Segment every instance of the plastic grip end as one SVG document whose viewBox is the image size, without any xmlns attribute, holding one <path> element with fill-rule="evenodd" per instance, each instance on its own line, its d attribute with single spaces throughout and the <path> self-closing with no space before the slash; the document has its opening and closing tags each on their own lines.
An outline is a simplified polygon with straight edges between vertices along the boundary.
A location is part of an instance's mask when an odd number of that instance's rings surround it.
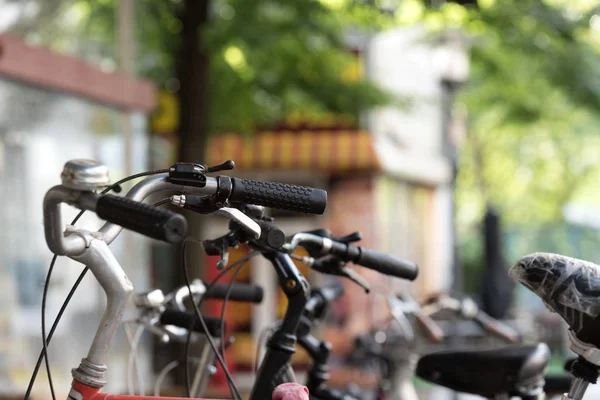
<svg viewBox="0 0 600 400">
<path fill-rule="evenodd" d="M 205 330 L 199 319 L 197 319 L 194 312 L 186 311 L 182 311 L 170 309 L 166 309 L 160 316 L 160 323 L 164 325 L 171 325 L 186 329 L 192 328 L 193 331 L 204 334 L 208 334 L 213 337 L 219 337 L 222 332 L 221 328 L 222 320 L 219 318 L 210 317 L 206 316 L 202 316 L 208 330 Z M 223 328 L 226 328 L 226 323 L 223 321 Z"/>
<path fill-rule="evenodd" d="M 187 231 L 187 220 L 181 215 L 168 210 L 141 203 L 130 199 L 111 195 L 103 195 L 98 200 L 96 206 L 96 213 L 98 217 L 107 221 L 152 238 L 171 243 L 177 243 L 183 240 Z"/>
<path fill-rule="evenodd" d="M 227 297 L 229 301 L 256 303 L 257 304 L 262 302 L 264 294 L 263 288 L 259 286 L 250 284 L 241 284 L 233 283 L 230 289 L 230 284 L 216 284 L 209 288 L 204 295 L 207 299 L 224 299 Z M 229 296 L 226 295 L 229 293 Z"/>
<path fill-rule="evenodd" d="M 230 200 L 240 202 L 264 206 L 289 211 L 316 214 L 323 214 L 327 204 L 327 193 L 325 190 L 296 185 L 287 184 L 275 182 L 269 182 L 236 178 L 232 178 L 233 187 Z"/>
</svg>

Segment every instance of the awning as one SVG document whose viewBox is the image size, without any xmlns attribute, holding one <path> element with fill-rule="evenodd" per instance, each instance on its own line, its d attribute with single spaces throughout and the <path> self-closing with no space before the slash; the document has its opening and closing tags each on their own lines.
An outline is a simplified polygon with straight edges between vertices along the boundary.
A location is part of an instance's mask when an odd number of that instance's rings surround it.
<svg viewBox="0 0 600 400">
<path fill-rule="evenodd" d="M 294 131 L 260 132 L 247 138 L 237 134 L 221 134 L 215 135 L 209 139 L 207 150 L 207 160 L 210 165 L 218 164 L 230 158 L 236 162 L 236 169 L 257 170 L 275 169 L 282 170 L 310 170 L 336 174 L 351 172 L 371 172 L 380 170 L 380 164 L 374 149 L 371 135 L 367 131 L 347 130 L 302 130 Z"/>
</svg>

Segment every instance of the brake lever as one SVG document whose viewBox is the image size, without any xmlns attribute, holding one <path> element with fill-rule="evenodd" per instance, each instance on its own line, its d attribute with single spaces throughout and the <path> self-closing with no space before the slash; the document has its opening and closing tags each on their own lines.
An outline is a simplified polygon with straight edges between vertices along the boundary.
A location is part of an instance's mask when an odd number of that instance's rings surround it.
<svg viewBox="0 0 600 400">
<path fill-rule="evenodd" d="M 217 270 L 223 270 L 227 265 L 229 261 L 229 256 L 228 247 L 224 240 L 222 243 L 222 247 L 220 256 L 220 260 L 216 263 Z"/>
<path fill-rule="evenodd" d="M 364 289 L 365 293 L 370 293 L 371 287 L 370 289 L 370 284 L 355 271 L 347 266 L 344 266 L 340 268 L 341 274 L 339 275 L 346 277 Z"/>
<path fill-rule="evenodd" d="M 261 235 L 261 229 L 260 225 L 251 218 L 245 214 L 241 211 L 235 208 L 223 207 L 219 209 L 214 213 L 223 215 L 232 220 L 236 222 L 247 232 L 252 235 L 254 239 L 259 239 Z"/>
<path fill-rule="evenodd" d="M 414 339 L 414 332 L 410 323 L 404 311 L 403 306 L 403 302 L 395 295 L 391 295 L 386 298 L 387 302 L 389 308 L 393 318 L 400 326 L 407 340 L 411 343 Z"/>
<path fill-rule="evenodd" d="M 356 231 L 349 234 L 345 236 L 337 238 L 335 237 L 330 238 L 332 239 L 339 242 L 347 244 L 355 242 L 362 240 L 362 236 L 360 232 Z"/>
<path fill-rule="evenodd" d="M 219 256 L 220 258 L 216 265 L 218 270 L 223 270 L 228 263 L 229 259 L 228 247 L 236 247 L 239 243 L 235 232 L 231 231 L 225 235 L 215 239 L 209 240 L 205 240 L 202 242 L 206 254 L 210 256 Z"/>
<path fill-rule="evenodd" d="M 352 269 L 346 266 L 345 262 L 338 261 L 332 258 L 319 259 L 315 259 L 310 257 L 302 257 L 303 261 L 313 269 L 319 272 L 326 274 L 346 277 L 364 289 L 366 293 L 370 293 L 370 286 L 368 282 Z"/>
</svg>

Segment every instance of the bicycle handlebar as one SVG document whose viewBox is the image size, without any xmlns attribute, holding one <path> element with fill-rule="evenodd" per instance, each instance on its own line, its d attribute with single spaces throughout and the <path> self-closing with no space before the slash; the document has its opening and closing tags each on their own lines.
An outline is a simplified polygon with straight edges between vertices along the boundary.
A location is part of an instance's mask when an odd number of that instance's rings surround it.
<svg viewBox="0 0 600 400">
<path fill-rule="evenodd" d="M 166 209 L 155 207 L 129 199 L 107 194 L 98 198 L 96 205 L 96 214 L 100 218 L 149 237 L 167 242 L 174 243 L 180 242 L 184 239 L 187 229 L 187 221 L 183 216 Z"/>
<path fill-rule="evenodd" d="M 485 331 L 501 339 L 511 343 L 518 343 L 520 340 L 520 334 L 511 327 L 496 320 L 491 317 L 485 313 L 480 310 L 474 318 L 474 321 L 478 323 Z"/>
<path fill-rule="evenodd" d="M 415 318 L 420 327 L 422 328 L 428 340 L 434 343 L 439 344 L 444 342 L 445 336 L 443 331 L 436 322 L 427 315 L 419 312 L 415 314 Z"/>
<path fill-rule="evenodd" d="M 347 253 L 359 252 L 356 258 L 350 260 L 357 264 L 384 274 L 412 281 L 416 279 L 418 275 L 418 265 L 410 261 L 401 259 L 390 255 L 359 246 L 347 245 Z"/>
<path fill-rule="evenodd" d="M 467 298 L 460 300 L 452 298 L 440 293 L 428 299 L 423 308 L 425 315 L 431 315 L 445 309 L 453 311 L 468 320 L 472 320 L 480 326 L 486 332 L 502 340 L 512 343 L 519 343 L 521 336 L 518 331 L 506 324 L 489 316 L 485 312 L 481 311 L 471 299 Z"/>
<path fill-rule="evenodd" d="M 386 275 L 392 276 L 408 280 L 415 280 L 418 274 L 418 265 L 410 261 L 401 259 L 396 257 L 363 247 L 340 242 L 332 239 L 308 233 L 299 233 L 293 236 L 289 246 L 292 250 L 301 245 L 307 247 L 311 247 L 318 251 L 323 255 L 332 255 L 343 261 L 350 261 L 358 265 L 377 271 Z"/>
<path fill-rule="evenodd" d="M 223 201 L 245 201 L 260 205 L 288 210 L 319 214 L 323 213 L 326 205 L 327 195 L 325 191 L 306 187 L 270 182 L 253 181 L 222 176 L 214 177 L 205 177 L 201 186 L 185 185 L 169 181 L 169 174 L 159 174 L 145 179 L 138 183 L 126 194 L 124 198 L 140 203 L 150 195 L 166 191 L 184 193 L 192 195 L 214 195 L 218 193 L 224 196 Z M 96 211 L 94 196 L 100 196 L 92 192 L 74 190 L 61 185 L 49 189 L 44 199 L 44 223 L 46 240 L 49 247 L 56 255 L 79 255 L 86 249 L 86 242 L 83 237 L 76 235 L 63 236 L 60 203 L 64 202 L 81 209 Z M 98 231 L 105 243 L 110 244 L 124 228 L 110 220 Z M 167 227 L 162 235 L 169 239 L 173 236 L 172 227 L 181 227 L 181 222 L 168 221 Z M 110 200 L 102 207 L 106 212 L 106 204 L 110 203 L 109 207 L 118 208 L 119 212 L 123 211 L 124 205 L 116 206 Z M 143 226 L 145 235 L 149 227 Z M 122 218 L 118 218 L 120 223 L 125 223 Z M 162 223 L 167 223 L 163 215 Z"/>
<path fill-rule="evenodd" d="M 204 321 L 208 330 L 204 330 L 203 326 L 197 318 L 194 312 L 186 311 L 182 311 L 171 309 L 165 309 L 160 316 L 160 323 L 164 325 L 171 325 L 188 330 L 191 325 L 193 331 L 204 334 L 208 334 L 213 337 L 220 337 L 221 333 L 221 326 L 222 320 L 219 318 L 203 316 Z M 226 331 L 226 323 L 222 322 L 225 329 Z"/>
</svg>

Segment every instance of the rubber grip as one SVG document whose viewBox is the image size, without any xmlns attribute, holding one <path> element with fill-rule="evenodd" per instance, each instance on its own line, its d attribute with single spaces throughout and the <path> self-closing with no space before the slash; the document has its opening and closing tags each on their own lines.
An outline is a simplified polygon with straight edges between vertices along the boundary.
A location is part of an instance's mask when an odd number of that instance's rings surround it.
<svg viewBox="0 0 600 400">
<path fill-rule="evenodd" d="M 418 265 L 410 261 L 400 259 L 391 255 L 382 253 L 367 248 L 359 247 L 360 253 L 357 258 L 353 260 L 354 263 L 379 272 L 383 274 L 400 278 L 412 281 L 417 278 L 419 270 Z"/>
<path fill-rule="evenodd" d="M 416 316 L 416 320 L 421 328 L 423 329 L 428 340 L 436 344 L 440 344 L 444 342 L 445 335 L 442 329 L 428 316 L 419 312 Z"/>
<path fill-rule="evenodd" d="M 249 302 L 258 304 L 262 302 L 264 293 L 262 287 L 249 284 L 234 284 L 231 286 L 231 290 L 227 301 Z M 214 286 L 210 287 L 204 295 L 205 298 L 210 299 L 225 299 L 226 295 L 229 290 L 230 284 L 215 284 Z"/>
<path fill-rule="evenodd" d="M 474 320 L 487 332 L 501 339 L 511 343 L 518 343 L 520 340 L 520 334 L 515 330 L 509 326 L 502 323 L 494 319 L 485 313 L 480 311 L 477 315 Z"/>
<path fill-rule="evenodd" d="M 171 243 L 177 243 L 183 240 L 187 231 L 187 221 L 183 216 L 166 209 L 156 207 L 129 199 L 112 195 L 103 195 L 98 199 L 95 210 L 98 217 L 107 221 L 152 238 Z"/>
<path fill-rule="evenodd" d="M 171 309 L 167 309 L 161 314 L 160 323 L 164 325 L 171 325 L 186 329 L 190 329 L 193 323 L 192 331 L 204 334 L 208 333 L 204 329 L 199 319 L 197 319 L 195 313 L 190 311 L 183 311 Z M 207 316 L 203 316 L 209 335 L 216 338 L 220 337 L 221 333 L 221 319 Z M 223 327 L 226 328 L 226 322 Z"/>
<path fill-rule="evenodd" d="M 233 187 L 229 200 L 239 202 L 252 204 L 289 211 L 316 214 L 323 214 L 327 204 L 327 192 L 321 189 L 317 189 L 303 186 L 286 184 L 282 183 L 261 181 L 236 178 L 232 178 Z"/>
</svg>

